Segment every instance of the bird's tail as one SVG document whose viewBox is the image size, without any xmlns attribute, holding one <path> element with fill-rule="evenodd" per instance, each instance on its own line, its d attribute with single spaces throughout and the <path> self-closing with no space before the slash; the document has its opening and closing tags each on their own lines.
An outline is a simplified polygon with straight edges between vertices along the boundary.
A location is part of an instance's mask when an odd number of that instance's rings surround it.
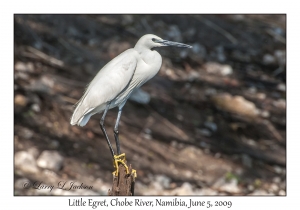
<svg viewBox="0 0 300 210">
<path fill-rule="evenodd" d="M 80 100 L 77 104 L 70 121 L 70 124 L 73 125 L 85 126 L 89 120 L 92 115 L 102 112 L 105 108 L 105 104 L 99 106 L 95 108 L 96 107 L 91 108 L 87 110 L 83 100 Z"/>
<path fill-rule="evenodd" d="M 80 126 L 85 126 L 89 120 L 92 115 L 93 115 L 91 111 L 95 108 L 89 109 L 91 110 L 86 110 L 86 108 L 83 103 L 83 101 L 81 98 L 75 105 L 76 107 L 72 115 L 70 122 L 71 125 L 76 125 L 76 124 Z"/>
<path fill-rule="evenodd" d="M 88 118 L 84 116 L 89 116 L 84 113 L 86 111 L 84 110 L 83 109 L 82 102 L 80 99 L 75 105 L 75 109 L 72 115 L 70 122 L 71 125 L 76 125 L 76 124 L 80 126 L 82 126 L 86 125 L 86 124 L 91 116 L 88 117 Z"/>
<path fill-rule="evenodd" d="M 88 113 L 88 114 L 82 116 L 81 118 L 77 123 L 80 127 L 81 125 L 81 127 L 86 125 L 90 118 L 93 114 L 92 113 Z"/>
</svg>

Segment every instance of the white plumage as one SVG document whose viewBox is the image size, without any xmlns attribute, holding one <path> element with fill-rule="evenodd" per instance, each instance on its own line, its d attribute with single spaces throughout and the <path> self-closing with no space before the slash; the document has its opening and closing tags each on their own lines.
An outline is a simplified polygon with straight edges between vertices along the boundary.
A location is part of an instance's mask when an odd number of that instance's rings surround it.
<svg viewBox="0 0 300 210">
<path fill-rule="evenodd" d="M 118 105 L 117 100 L 119 101 L 123 98 L 120 93 L 123 91 L 128 89 L 129 83 L 131 81 L 137 66 L 137 53 L 131 49 L 129 49 L 118 56 L 102 68 L 88 86 L 84 94 L 81 99 L 77 103 L 76 108 L 71 119 L 71 124 L 73 125 L 77 124 L 83 127 L 87 123 L 89 119 L 93 114 L 100 113 L 105 109 L 107 102 L 112 101 L 116 103 L 112 103 L 110 108 L 116 107 L 112 104 Z"/>
<path fill-rule="evenodd" d="M 166 46 L 189 47 L 190 49 L 191 46 L 179 43 L 163 40 L 156 35 L 148 34 L 140 38 L 135 47 L 125 51 L 106 64 L 98 73 L 90 83 L 80 100 L 78 101 L 70 122 L 73 125 L 77 125 L 82 126 L 86 125 L 92 115 L 103 112 L 106 108 L 107 104 L 110 103 L 109 109 L 119 106 L 120 111 L 125 104 L 131 93 L 157 74 L 162 64 L 162 59 L 159 53 L 152 49 L 156 47 Z"/>
<path fill-rule="evenodd" d="M 123 107 L 133 91 L 137 90 L 142 85 L 158 73 L 162 63 L 162 59 L 159 53 L 152 49 L 156 47 L 169 46 L 186 47 L 191 48 L 191 46 L 179 43 L 164 40 L 155 35 L 148 34 L 139 39 L 134 48 L 125 51 L 106 64 L 97 74 L 88 86 L 80 100 L 77 103 L 70 122 L 73 125 L 85 126 L 88 122 L 91 116 L 104 111 L 104 113 L 100 121 L 100 126 L 107 142 L 114 160 L 114 166 L 116 170 L 114 173 L 117 177 L 119 172 L 118 165 L 122 163 L 125 167 L 128 174 L 129 172 L 125 159 L 125 153 L 121 154 L 118 127 Z M 114 129 L 114 133 L 117 150 L 117 155 L 115 155 L 113 148 L 109 140 L 104 124 L 105 117 L 108 110 L 117 106 L 119 107 L 119 111 Z M 132 170 L 132 173 L 136 174 L 135 170 Z"/>
</svg>

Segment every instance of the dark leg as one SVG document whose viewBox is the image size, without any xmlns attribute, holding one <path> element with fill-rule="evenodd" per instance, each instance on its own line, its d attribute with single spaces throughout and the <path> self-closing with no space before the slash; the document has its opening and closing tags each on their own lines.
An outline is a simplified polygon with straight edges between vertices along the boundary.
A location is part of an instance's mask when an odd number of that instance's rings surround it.
<svg viewBox="0 0 300 210">
<path fill-rule="evenodd" d="M 110 103 L 108 103 L 106 107 L 103 115 L 100 121 L 100 126 L 103 133 L 104 134 L 109 147 L 112 155 L 114 159 L 114 155 L 115 155 L 111 144 L 108 138 L 108 136 L 106 132 L 104 124 L 104 120 L 110 105 Z"/>
<path fill-rule="evenodd" d="M 119 109 L 117 118 L 116 123 L 114 129 L 114 133 L 116 144 L 117 150 L 117 154 L 119 155 L 121 154 L 120 149 L 119 134 L 118 127 L 122 111 L 122 109 Z"/>
</svg>

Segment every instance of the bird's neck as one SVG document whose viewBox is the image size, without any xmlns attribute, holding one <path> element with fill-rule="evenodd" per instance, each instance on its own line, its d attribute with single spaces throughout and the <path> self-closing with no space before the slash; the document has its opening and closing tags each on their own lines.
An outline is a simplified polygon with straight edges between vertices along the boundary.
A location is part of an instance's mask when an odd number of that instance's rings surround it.
<svg viewBox="0 0 300 210">
<path fill-rule="evenodd" d="M 140 54 L 146 53 L 152 50 L 149 49 L 149 48 L 142 45 L 135 45 L 134 49 Z"/>
</svg>

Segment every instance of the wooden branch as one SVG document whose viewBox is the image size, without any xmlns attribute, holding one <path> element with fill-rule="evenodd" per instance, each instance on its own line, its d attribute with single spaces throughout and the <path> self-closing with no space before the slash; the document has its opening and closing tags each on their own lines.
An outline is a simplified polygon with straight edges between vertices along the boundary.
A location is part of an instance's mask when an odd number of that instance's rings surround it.
<svg viewBox="0 0 300 210">
<path fill-rule="evenodd" d="M 134 195 L 134 191 L 135 177 L 134 173 L 132 173 L 132 168 L 130 164 L 129 169 L 129 174 L 126 173 L 126 168 L 123 166 L 125 165 L 120 164 L 119 167 L 119 172 L 118 176 L 114 176 L 113 174 L 113 181 L 112 190 L 109 189 L 108 194 L 110 196 L 132 196 Z"/>
</svg>

